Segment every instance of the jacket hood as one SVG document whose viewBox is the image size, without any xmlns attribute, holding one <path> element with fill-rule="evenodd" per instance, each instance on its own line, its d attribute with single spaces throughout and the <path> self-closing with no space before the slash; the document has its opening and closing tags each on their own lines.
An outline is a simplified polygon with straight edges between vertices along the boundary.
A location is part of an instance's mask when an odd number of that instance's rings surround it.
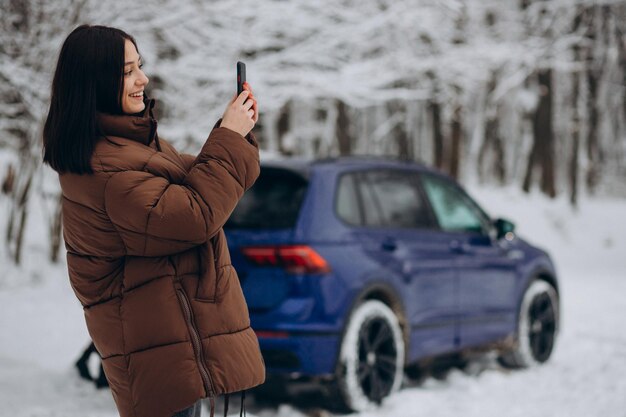
<svg viewBox="0 0 626 417">
<path fill-rule="evenodd" d="M 97 119 L 100 130 L 104 136 L 116 136 L 131 139 L 148 146 L 154 141 L 158 150 L 161 151 L 161 147 L 159 141 L 157 131 L 157 122 L 154 116 L 153 110 L 156 100 L 151 99 L 144 95 L 145 108 L 141 113 L 116 115 L 105 113 L 97 112 Z"/>
</svg>

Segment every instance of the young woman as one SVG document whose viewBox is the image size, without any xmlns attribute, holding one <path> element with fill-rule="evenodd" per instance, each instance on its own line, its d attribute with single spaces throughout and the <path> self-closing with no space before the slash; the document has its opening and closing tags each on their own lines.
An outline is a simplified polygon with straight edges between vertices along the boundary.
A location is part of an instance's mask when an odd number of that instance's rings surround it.
<svg viewBox="0 0 626 417">
<path fill-rule="evenodd" d="M 154 100 L 148 99 L 143 91 L 148 83 L 134 38 L 116 28 L 83 25 L 72 31 L 63 44 L 53 81 L 50 108 L 44 129 L 43 160 L 58 172 L 63 196 L 63 227 L 70 283 L 84 310 L 87 327 L 100 356 L 120 417 L 200 416 L 200 399 L 209 397 L 213 416 L 216 396 L 248 389 L 264 382 L 265 370 L 255 333 L 250 327 L 248 311 L 222 228 L 243 193 L 252 186 L 260 172 L 258 145 L 251 131 L 258 119 L 258 105 L 249 87 L 230 101 L 197 156 L 179 154 L 168 142 L 159 138 L 153 112 Z"/>
</svg>

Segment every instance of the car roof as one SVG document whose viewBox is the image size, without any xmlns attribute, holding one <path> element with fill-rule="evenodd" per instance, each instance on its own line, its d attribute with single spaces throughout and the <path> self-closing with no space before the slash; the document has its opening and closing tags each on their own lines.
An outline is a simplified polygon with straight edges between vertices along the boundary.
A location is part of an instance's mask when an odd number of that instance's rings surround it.
<svg viewBox="0 0 626 417">
<path fill-rule="evenodd" d="M 278 168 L 285 169 L 296 172 L 300 174 L 306 178 L 309 178 L 310 174 L 310 167 L 314 160 L 308 158 L 300 157 L 294 157 L 276 158 L 272 157 L 272 158 L 261 159 L 261 168 Z"/>
<path fill-rule="evenodd" d="M 441 175 L 442 173 L 421 163 L 409 160 L 396 158 L 389 156 L 359 155 L 352 155 L 350 156 L 332 157 L 319 159 L 303 157 L 268 158 L 261 160 L 261 166 L 263 167 L 287 169 L 302 174 L 305 178 L 309 178 L 311 171 L 317 167 L 335 167 L 339 170 L 358 168 L 409 168 Z"/>
</svg>

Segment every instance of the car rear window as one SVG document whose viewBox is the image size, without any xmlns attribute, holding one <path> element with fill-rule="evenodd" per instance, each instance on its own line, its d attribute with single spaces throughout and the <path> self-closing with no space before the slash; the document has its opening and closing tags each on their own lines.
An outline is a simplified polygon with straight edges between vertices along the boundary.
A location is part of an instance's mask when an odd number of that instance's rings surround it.
<svg viewBox="0 0 626 417">
<path fill-rule="evenodd" d="M 229 229 L 279 229 L 294 228 L 301 205 L 309 182 L 301 175 L 288 169 L 278 168 L 262 167 L 260 174 L 254 185 L 244 195 L 231 215 L 224 228 Z"/>
</svg>

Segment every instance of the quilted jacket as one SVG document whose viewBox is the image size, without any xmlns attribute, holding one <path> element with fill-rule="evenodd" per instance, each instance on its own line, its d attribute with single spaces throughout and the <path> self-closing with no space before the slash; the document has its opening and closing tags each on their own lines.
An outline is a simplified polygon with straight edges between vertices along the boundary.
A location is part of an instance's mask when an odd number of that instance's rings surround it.
<svg viewBox="0 0 626 417">
<path fill-rule="evenodd" d="M 91 161 L 94 173 L 89 175 L 61 174 L 63 229 L 70 283 L 83 308 L 87 329 L 103 361 L 103 366 L 120 417 L 169 417 L 200 399 L 243 390 L 261 384 L 266 376 L 256 335 L 250 326 L 248 311 L 236 271 L 231 264 L 228 246 L 222 227 L 245 191 L 252 186 L 259 174 L 259 155 L 257 142 L 252 133 L 246 137 L 216 124 L 198 155 L 179 154 L 167 141 L 158 138 L 152 110 L 155 101 L 146 99 L 146 109 L 139 115 L 97 115 L 103 136 L 98 140 Z"/>
</svg>

